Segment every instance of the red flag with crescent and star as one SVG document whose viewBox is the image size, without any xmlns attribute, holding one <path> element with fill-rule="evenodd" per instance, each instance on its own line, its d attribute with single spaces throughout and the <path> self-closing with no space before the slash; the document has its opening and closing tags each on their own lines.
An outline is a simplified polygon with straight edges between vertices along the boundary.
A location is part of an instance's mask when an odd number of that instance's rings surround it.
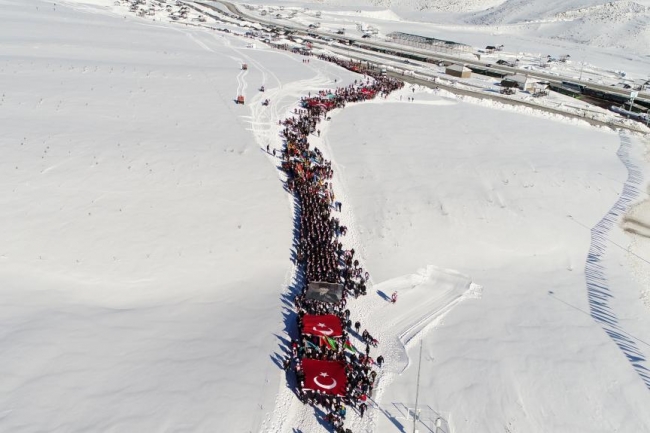
<svg viewBox="0 0 650 433">
<path fill-rule="evenodd" d="M 316 359 L 303 358 L 302 365 L 305 376 L 305 382 L 304 389 L 315 391 L 320 391 L 329 394 L 343 396 L 345 395 L 347 378 L 345 372 L 345 362 L 314 360 Z"/>
<path fill-rule="evenodd" d="M 328 337 L 338 337 L 342 336 L 341 320 L 335 315 L 305 315 L 303 318 L 302 334 Z"/>
</svg>

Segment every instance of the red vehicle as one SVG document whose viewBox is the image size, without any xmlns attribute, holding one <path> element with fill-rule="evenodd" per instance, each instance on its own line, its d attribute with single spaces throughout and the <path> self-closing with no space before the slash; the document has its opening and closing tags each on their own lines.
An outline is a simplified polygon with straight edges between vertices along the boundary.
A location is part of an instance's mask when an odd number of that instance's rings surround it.
<svg viewBox="0 0 650 433">
<path fill-rule="evenodd" d="M 245 100 L 243 95 L 238 95 L 240 96 L 237 96 L 236 102 L 237 104 L 241 104 L 244 105 Z"/>
</svg>

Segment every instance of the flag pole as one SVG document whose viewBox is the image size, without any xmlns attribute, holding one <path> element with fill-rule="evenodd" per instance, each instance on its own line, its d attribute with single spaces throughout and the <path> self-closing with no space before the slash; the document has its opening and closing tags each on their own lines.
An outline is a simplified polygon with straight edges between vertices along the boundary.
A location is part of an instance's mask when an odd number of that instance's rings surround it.
<svg viewBox="0 0 650 433">
<path fill-rule="evenodd" d="M 416 433 L 416 424 L 418 417 L 417 411 L 418 409 L 418 400 L 419 394 L 420 376 L 421 367 L 422 353 L 422 340 L 420 340 L 420 346 L 419 359 L 417 379 L 416 389 L 416 393 L 415 406 L 413 420 L 413 433 Z"/>
</svg>

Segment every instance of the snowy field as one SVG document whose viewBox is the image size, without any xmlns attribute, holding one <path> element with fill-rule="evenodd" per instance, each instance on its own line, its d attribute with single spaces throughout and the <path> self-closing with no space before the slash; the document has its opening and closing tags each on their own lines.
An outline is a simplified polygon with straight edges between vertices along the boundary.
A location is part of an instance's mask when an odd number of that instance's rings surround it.
<svg viewBox="0 0 650 433">
<path fill-rule="evenodd" d="M 432 424 L 438 416 L 448 417 L 457 431 L 477 431 L 568 432 L 649 431 L 650 419 L 643 408 L 650 399 L 648 386 L 591 316 L 585 286 L 585 259 L 590 246 L 590 231 L 616 202 L 628 173 L 616 154 L 622 139 L 614 133 L 480 107 L 428 95 L 417 95 L 415 104 L 397 99 L 392 103 L 355 105 L 333 120 L 327 136 L 340 176 L 345 179 L 365 259 L 377 283 L 432 266 L 455 270 L 482 287 L 480 300 L 461 302 L 424 341 L 420 402 Z M 607 272 L 619 317 L 643 353 L 649 354 L 650 311 L 639 302 L 640 288 L 618 269 L 633 258 L 611 243 L 611 272 Z M 397 422 L 410 429 L 405 420 L 406 407 L 413 408 L 416 371 L 414 367 L 386 388 L 381 404 L 388 416 L 380 418 L 380 431 L 391 431 Z M 633 139 L 632 148 L 640 152 L 642 143 Z M 408 353 L 417 361 L 417 349 Z M 614 237 L 621 245 L 629 241 Z"/>
<path fill-rule="evenodd" d="M 288 341 L 285 296 L 295 274 L 290 259 L 293 230 L 293 200 L 283 189 L 277 159 L 264 150 L 281 147 L 277 126 L 305 94 L 361 78 L 330 64 L 259 46 L 249 49 L 245 38 L 128 15 L 107 0 L 70 0 L 55 4 L 39 0 L 0 0 L 0 117 L 2 121 L 0 175 L 0 254 L 2 411 L 0 431 L 113 432 L 321 432 L 328 431 L 288 388 L 277 358 Z M 435 431 L 435 419 L 442 418 L 444 432 L 650 432 L 650 300 L 648 277 L 647 139 L 565 121 L 463 102 L 443 93 L 407 88 L 387 99 L 354 105 L 336 112 L 313 141 L 333 163 L 336 195 L 343 203 L 342 221 L 350 227 L 345 247 L 354 247 L 371 275 L 370 295 L 353 304 L 352 315 L 375 333 L 387 362 L 381 373 L 373 407 L 363 420 L 351 413 L 349 423 L 354 432 L 411 431 L 407 413 L 414 404 L 419 342 L 423 341 L 419 431 Z M 384 297 L 397 289 L 399 302 L 392 306 Z M 247 97 L 245 106 L 233 103 L 238 94 Z"/>
<path fill-rule="evenodd" d="M 38 1 L 2 1 L 0 35 L 1 114 L 1 233 L 0 269 L 3 372 L 1 431 L 191 431 L 238 430 L 245 419 L 246 429 L 257 430 L 275 398 L 281 376 L 271 358 L 282 338 L 281 295 L 290 276 L 289 250 L 292 240 L 291 203 L 278 178 L 277 161 L 267 157 L 255 140 L 270 126 L 250 117 L 259 105 L 258 85 L 265 84 L 278 93 L 272 116 L 310 89 L 314 90 L 351 76 L 326 64 L 306 68 L 298 57 L 267 51 L 245 50 L 245 41 L 119 17 L 87 6 L 79 10 Z M 249 97 L 253 106 L 236 106 L 233 101 L 239 92 Z M 241 71 L 241 61 L 252 63 L 249 72 Z"/>
</svg>

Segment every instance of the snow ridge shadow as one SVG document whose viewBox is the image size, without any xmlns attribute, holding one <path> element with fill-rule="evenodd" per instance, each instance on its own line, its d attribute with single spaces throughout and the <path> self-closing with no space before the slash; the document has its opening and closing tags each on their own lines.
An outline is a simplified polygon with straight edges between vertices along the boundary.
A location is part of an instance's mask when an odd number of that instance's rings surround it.
<svg viewBox="0 0 650 433">
<path fill-rule="evenodd" d="M 278 351 L 273 354 L 272 357 L 279 368 L 282 368 L 282 361 L 286 358 L 291 356 L 291 341 L 287 340 L 286 337 L 292 338 L 298 335 L 297 313 L 294 307 L 294 298 L 300 293 L 301 289 L 305 284 L 305 273 L 304 266 L 300 265 L 297 259 L 297 253 L 300 236 L 300 225 L 302 209 L 300 201 L 297 196 L 292 194 L 293 222 L 293 233 L 292 246 L 290 251 L 291 259 L 294 265 L 291 280 L 287 286 L 286 291 L 281 295 L 285 336 L 280 335 L 276 336 L 278 340 Z M 297 384 L 295 379 L 295 375 L 290 372 L 286 375 L 290 389 L 297 395 Z M 291 193 L 288 189 L 285 181 L 283 181 L 285 191 Z M 279 165 L 277 168 L 282 169 Z"/>
<path fill-rule="evenodd" d="M 624 354 L 650 391 L 650 370 L 645 366 L 646 358 L 634 340 L 621 327 L 617 316 L 608 302 L 614 297 L 608 283 L 605 268 L 601 262 L 607 251 L 608 241 L 607 237 L 612 228 L 619 219 L 629 208 L 632 202 L 638 197 L 643 176 L 640 170 L 632 161 L 629 154 L 631 146 L 630 137 L 621 133 L 620 138 L 621 143 L 617 155 L 628 171 L 628 176 L 624 184 L 622 192 L 617 201 L 610 210 L 591 230 L 591 237 L 590 246 L 585 266 L 586 282 L 590 312 L 591 317 L 598 323 Z"/>
</svg>

